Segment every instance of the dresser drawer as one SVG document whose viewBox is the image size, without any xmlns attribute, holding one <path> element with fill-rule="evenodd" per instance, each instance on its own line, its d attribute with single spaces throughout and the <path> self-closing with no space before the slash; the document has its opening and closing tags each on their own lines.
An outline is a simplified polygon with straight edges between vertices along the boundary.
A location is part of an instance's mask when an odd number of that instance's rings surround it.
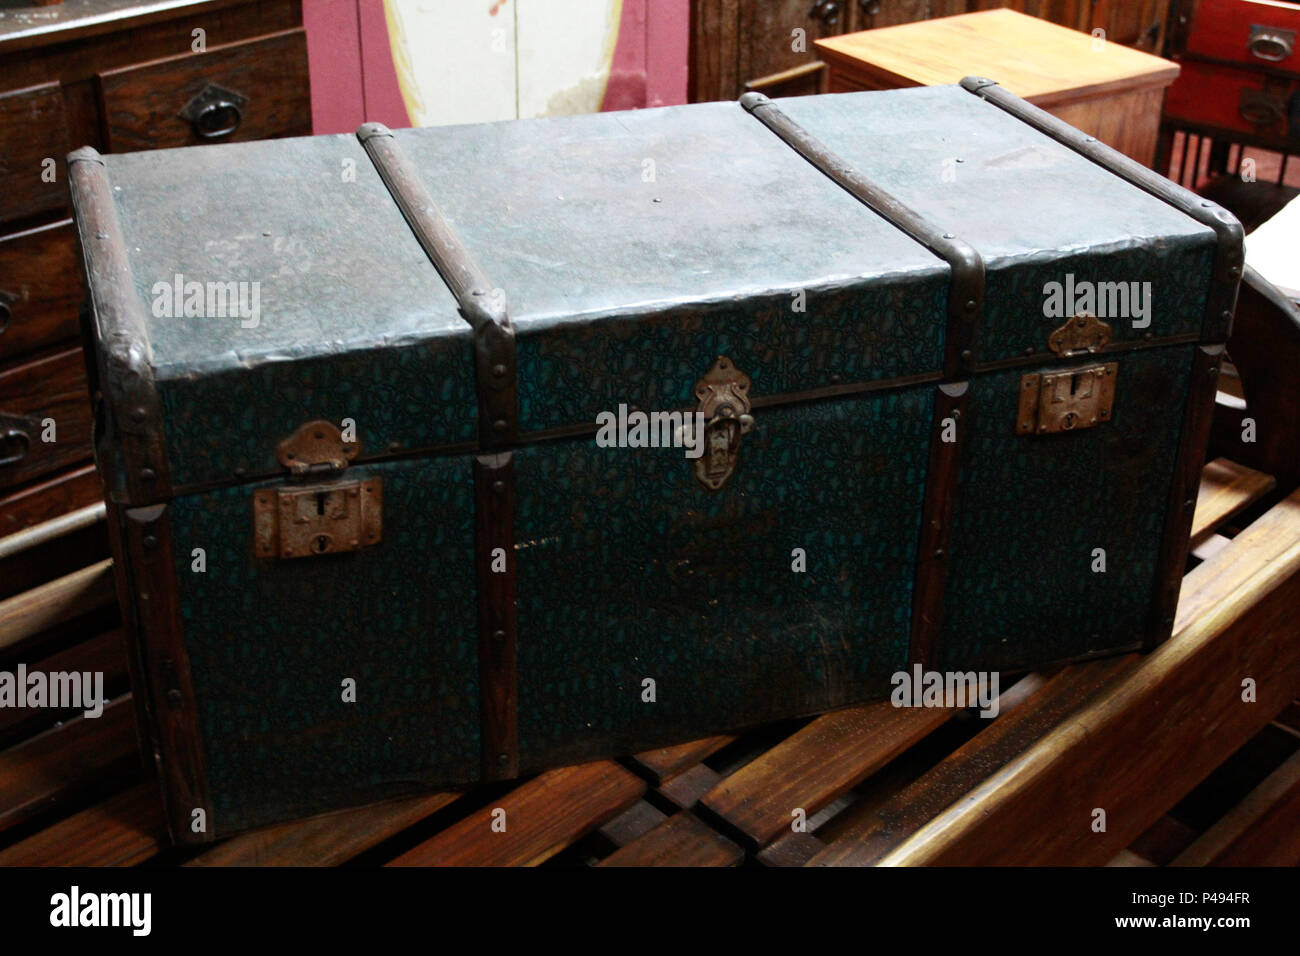
<svg viewBox="0 0 1300 956">
<path fill-rule="evenodd" d="M 93 464 L 82 464 L 56 473 L 15 491 L 0 492 L 0 538 L 104 500 L 100 478 Z M 10 582 L 0 584 L 0 594 L 11 590 Z"/>
<path fill-rule="evenodd" d="M 0 238 L 0 363 L 9 363 L 14 359 L 63 340 L 74 340 L 78 332 L 78 311 L 82 295 L 82 282 L 77 257 L 76 240 L 70 219 Z"/>
<path fill-rule="evenodd" d="M 1292 5 L 1272 0 L 1202 0 L 1196 10 L 1187 44 L 1188 54 L 1300 74 L 1300 50 L 1296 47 L 1300 35 L 1300 5 Z"/>
<path fill-rule="evenodd" d="M 78 347 L 25 362 L 0 372 L 0 490 L 49 473 L 64 466 L 88 459 L 92 453 L 92 416 L 82 352 Z M 48 428 L 53 421 L 52 436 Z"/>
<path fill-rule="evenodd" d="M 247 41 L 211 48 L 204 53 L 186 54 L 99 73 L 97 77 L 107 150 L 119 152 L 311 134 L 310 95 L 304 30 L 293 29 Z"/>
<path fill-rule="evenodd" d="M 12 219 L 60 207 L 67 203 L 67 189 L 64 179 L 64 157 L 69 150 L 69 137 L 62 93 L 59 83 L 47 83 L 23 89 L 0 92 L 0 219 Z"/>
<path fill-rule="evenodd" d="M 1182 71 L 1178 79 L 1167 91 L 1164 108 L 1166 118 L 1201 125 L 1207 125 L 1251 135 L 1300 144 L 1300 80 L 1239 67 L 1207 63 L 1187 58 L 1182 61 Z"/>
</svg>

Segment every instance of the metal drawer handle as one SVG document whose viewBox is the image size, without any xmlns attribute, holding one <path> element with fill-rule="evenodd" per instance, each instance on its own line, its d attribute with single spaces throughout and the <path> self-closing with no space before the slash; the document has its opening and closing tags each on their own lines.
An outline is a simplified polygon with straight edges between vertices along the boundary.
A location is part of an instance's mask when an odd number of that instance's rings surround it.
<svg viewBox="0 0 1300 956">
<path fill-rule="evenodd" d="M 203 139 L 217 139 L 231 135 L 237 130 L 242 120 L 242 110 L 248 103 L 248 98 L 235 92 L 209 83 L 187 104 L 178 116 L 189 121 L 196 135 Z"/>
<path fill-rule="evenodd" d="M 26 432 L 15 428 L 9 428 L 0 434 L 0 466 L 17 463 L 25 458 L 30 448 L 30 438 Z"/>
<path fill-rule="evenodd" d="M 17 296 L 0 288 L 0 336 L 7 330 L 13 315 L 12 305 L 17 301 Z"/>
<path fill-rule="evenodd" d="M 1252 25 L 1250 38 L 1247 45 L 1248 51 L 1256 58 L 1271 62 L 1277 62 L 1287 59 L 1294 52 L 1295 31 L 1256 25 Z"/>
<path fill-rule="evenodd" d="M 232 134 L 238 127 L 242 118 L 242 113 L 236 104 L 224 101 L 220 101 L 206 105 L 192 123 L 196 134 L 202 138 L 213 139 Z"/>
<path fill-rule="evenodd" d="M 1285 107 L 1276 97 L 1264 91 L 1252 90 L 1243 90 L 1239 105 L 1239 114 L 1246 122 L 1259 126 L 1273 126 L 1282 120 L 1285 114 Z"/>
<path fill-rule="evenodd" d="M 833 26 L 837 24 L 840 12 L 840 4 L 834 0 L 816 0 L 808 13 L 808 17 L 820 20 L 828 26 Z"/>
</svg>

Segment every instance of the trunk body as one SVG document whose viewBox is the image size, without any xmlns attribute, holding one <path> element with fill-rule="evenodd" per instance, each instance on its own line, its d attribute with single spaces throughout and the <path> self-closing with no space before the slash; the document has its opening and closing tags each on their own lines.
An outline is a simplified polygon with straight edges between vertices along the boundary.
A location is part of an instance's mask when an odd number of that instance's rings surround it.
<svg viewBox="0 0 1300 956">
<path fill-rule="evenodd" d="M 90 295 L 86 333 L 99 412 L 97 443 L 136 648 L 136 686 L 162 770 L 174 839 L 188 842 L 413 791 L 500 778 L 890 696 L 892 675 L 910 667 L 1006 672 L 1150 646 L 1167 636 L 1183 563 L 1214 378 L 1240 271 L 1240 229 L 1227 217 L 986 83 L 952 87 L 703 105 L 574 118 L 326 137 L 124 155 L 72 154 L 72 187 Z"/>
</svg>

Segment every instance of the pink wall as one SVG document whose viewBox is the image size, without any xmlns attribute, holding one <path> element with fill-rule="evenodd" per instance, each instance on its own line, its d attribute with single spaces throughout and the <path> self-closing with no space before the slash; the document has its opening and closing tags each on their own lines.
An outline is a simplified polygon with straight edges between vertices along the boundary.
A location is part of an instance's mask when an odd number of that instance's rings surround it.
<svg viewBox="0 0 1300 956">
<path fill-rule="evenodd" d="M 350 132 L 366 120 L 362 92 L 362 78 L 357 0 L 304 0 L 303 17 L 306 31 L 311 89 L 313 131 L 318 134 Z"/>
<path fill-rule="evenodd" d="M 682 104 L 687 101 L 690 17 L 690 0 L 645 0 L 648 12 L 645 37 L 646 59 L 646 99 L 643 105 L 651 107 Z"/>
<path fill-rule="evenodd" d="M 409 126 L 391 57 L 382 0 L 305 0 L 303 7 L 312 89 L 313 130 L 316 134 L 350 132 L 364 121 L 379 121 L 393 127 Z M 686 102 L 689 23 L 689 0 L 624 0 L 613 62 L 601 109 L 609 110 L 678 104 Z"/>
</svg>

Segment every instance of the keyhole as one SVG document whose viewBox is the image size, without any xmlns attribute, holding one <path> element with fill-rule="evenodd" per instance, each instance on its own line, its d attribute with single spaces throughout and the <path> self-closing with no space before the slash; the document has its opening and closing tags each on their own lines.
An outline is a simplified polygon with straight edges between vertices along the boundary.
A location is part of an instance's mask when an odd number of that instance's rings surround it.
<svg viewBox="0 0 1300 956">
<path fill-rule="evenodd" d="M 311 548 L 314 553 L 321 554 L 328 550 L 329 544 L 329 536 L 321 534 L 315 537 L 312 541 Z"/>
<path fill-rule="evenodd" d="M 1061 423 L 1063 429 L 1068 430 L 1074 428 L 1078 418 L 1077 414 L 1074 412 L 1068 412 L 1063 416 Z"/>
</svg>

